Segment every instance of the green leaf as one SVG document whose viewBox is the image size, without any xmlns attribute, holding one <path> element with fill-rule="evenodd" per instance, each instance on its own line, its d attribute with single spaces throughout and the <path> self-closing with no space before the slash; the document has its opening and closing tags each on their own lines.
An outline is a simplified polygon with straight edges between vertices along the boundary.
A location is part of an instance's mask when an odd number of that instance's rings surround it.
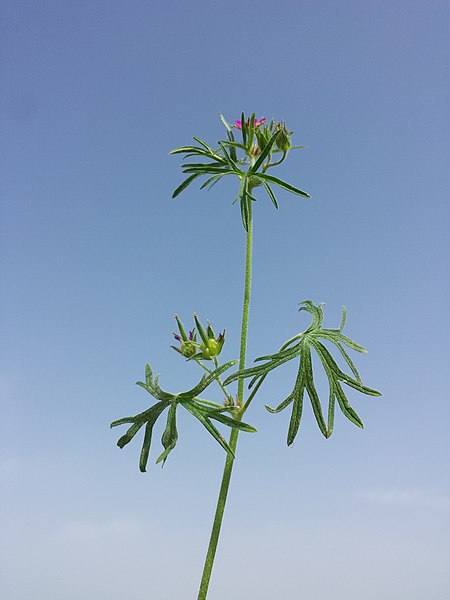
<svg viewBox="0 0 450 600">
<path fill-rule="evenodd" d="M 221 160 L 223 160 L 223 158 L 216 154 L 212 148 L 205 142 L 199 138 L 195 136 L 193 136 L 194 141 L 195 140 L 203 146 L 209 155 L 214 156 L 215 156 Z"/>
<path fill-rule="evenodd" d="M 160 455 L 156 461 L 156 465 L 157 464 L 162 461 L 164 467 L 164 464 L 170 452 L 175 448 L 178 438 L 178 434 L 176 424 L 176 417 L 177 403 L 173 402 L 170 406 L 168 414 L 166 427 L 163 433 L 161 441 L 164 448 L 165 448 L 164 452 Z"/>
<path fill-rule="evenodd" d="M 183 173 L 196 172 L 204 174 L 209 173 L 223 173 L 229 170 L 226 164 L 219 164 L 212 162 L 208 163 L 187 163 L 182 166 Z"/>
<path fill-rule="evenodd" d="M 218 144 L 228 146 L 231 148 L 237 148 L 242 150 L 246 152 L 247 150 L 246 146 L 245 146 L 241 143 L 235 141 L 227 140 L 219 140 Z"/>
<path fill-rule="evenodd" d="M 341 382 L 367 395 L 380 396 L 380 392 L 362 384 L 359 374 L 353 362 L 341 344 L 344 344 L 360 352 L 364 350 L 359 344 L 342 335 L 341 331 L 345 323 L 345 308 L 339 329 L 322 329 L 323 317 L 322 305 L 316 305 L 309 300 L 302 303 L 300 310 L 307 310 L 311 315 L 311 324 L 303 333 L 295 335 L 286 342 L 278 353 L 262 356 L 255 360 L 268 361 L 263 364 L 233 373 L 224 382 L 225 386 L 236 380 L 252 377 L 249 387 L 258 381 L 258 389 L 268 373 L 285 362 L 296 357 L 301 359 L 294 389 L 276 408 L 266 407 L 269 412 L 276 413 L 281 411 L 293 404 L 287 439 L 289 446 L 293 442 L 299 429 L 305 388 L 308 393 L 316 420 L 323 435 L 327 438 L 332 434 L 334 426 L 336 398 L 344 415 L 356 425 L 362 428 L 362 421 L 350 405 L 341 386 Z M 325 421 L 321 404 L 314 380 L 311 352 L 311 347 L 316 351 L 328 378 L 329 388 L 327 423 Z M 342 371 L 329 351 L 320 340 L 320 338 L 331 341 L 338 349 L 355 378 Z M 294 346 L 290 345 L 297 340 L 299 340 Z"/>
<path fill-rule="evenodd" d="M 312 198 L 309 194 L 278 178 L 264 173 L 258 173 L 258 177 L 262 178 L 269 182 L 273 183 L 289 191 L 294 194 L 307 198 Z M 255 165 L 256 167 L 256 162 Z"/>
<path fill-rule="evenodd" d="M 232 428 L 238 429 L 242 431 L 249 432 L 256 432 L 257 430 L 252 426 L 244 422 L 232 418 L 227 416 L 220 412 L 216 411 L 207 411 L 208 418 L 213 419 L 222 423 Z"/>
<path fill-rule="evenodd" d="M 160 401 L 169 402 L 173 399 L 173 394 L 171 394 L 162 390 L 159 385 L 159 376 L 153 377 L 150 365 L 146 365 L 146 383 L 140 382 L 135 383 L 141 387 L 142 387 L 154 397 Z"/>
<path fill-rule="evenodd" d="M 243 142 L 245 146 L 247 143 L 247 126 L 246 124 L 244 112 L 242 112 L 241 117 L 241 127 Z"/>
<path fill-rule="evenodd" d="M 223 177 L 224 175 L 220 174 L 222 175 L 215 175 L 206 180 L 200 187 L 200 189 L 204 189 L 206 187 L 210 184 L 211 184 L 211 187 L 209 189 Z"/>
<path fill-rule="evenodd" d="M 234 136 L 233 131 L 231 127 L 225 119 L 221 113 L 220 117 L 227 130 L 227 136 L 229 140 L 230 143 L 234 143 Z M 233 148 L 231 148 L 231 156 L 235 162 L 237 159 L 236 150 Z"/>
<path fill-rule="evenodd" d="M 249 221 L 250 213 L 249 202 L 251 201 L 247 194 L 240 198 L 240 204 L 241 216 L 243 225 L 246 232 L 248 232 L 249 228 Z"/>
<path fill-rule="evenodd" d="M 261 360 L 269 358 L 270 359 L 267 363 L 235 372 L 225 379 L 224 385 L 228 385 L 237 380 L 252 377 L 249 388 L 251 388 L 259 377 L 266 375 L 272 370 L 284 363 L 299 355 L 299 344 L 293 347 L 274 355 L 271 355 L 267 357 L 261 357 L 254 360 Z"/>
<path fill-rule="evenodd" d="M 200 154 L 204 155 L 209 153 L 206 152 L 201 148 L 194 146 L 182 146 L 184 147 L 179 147 L 174 149 L 169 152 L 169 155 L 173 155 L 183 153 L 191 152 Z"/>
<path fill-rule="evenodd" d="M 348 385 L 367 395 L 377 396 L 381 396 L 381 393 L 376 390 L 365 386 L 359 381 L 352 378 L 345 373 L 339 368 L 327 348 L 322 343 L 317 340 L 312 340 L 312 344 L 321 358 L 322 362 L 326 361 L 330 368 L 336 375 L 337 380 L 342 381 Z"/>
<path fill-rule="evenodd" d="M 361 378 L 357 369 L 352 360 L 348 354 L 340 343 L 336 343 L 336 345 L 350 368 L 358 383 L 362 384 Z"/>
<path fill-rule="evenodd" d="M 161 439 L 164 450 L 155 462 L 164 464 L 170 452 L 175 448 L 178 438 L 178 433 L 176 423 L 176 413 L 177 407 L 180 403 L 190 412 L 195 415 L 228 453 L 232 452 L 220 433 L 209 420 L 213 419 L 229 427 L 238 429 L 245 432 L 255 432 L 255 428 L 248 424 L 232 418 L 222 413 L 233 411 L 232 407 L 219 405 L 196 396 L 201 392 L 224 372 L 236 364 L 237 360 L 232 360 L 218 367 L 201 378 L 200 382 L 189 391 L 176 394 L 167 393 L 159 387 L 158 376 L 154 377 L 151 367 L 148 363 L 145 370 L 145 383 L 139 381 L 138 384 L 155 397 L 160 400 L 148 409 L 134 416 L 125 417 L 111 423 L 111 428 L 125 424 L 131 424 L 125 434 L 119 439 L 118 444 L 121 448 L 130 442 L 140 429 L 145 425 L 145 431 L 143 443 L 140 455 L 139 466 L 141 472 L 145 472 L 148 461 L 154 424 L 164 409 L 169 408 L 166 425 Z M 208 332 L 213 333 L 212 328 L 208 325 Z"/>
<path fill-rule="evenodd" d="M 219 143 L 223 151 L 225 156 L 228 163 L 235 172 L 240 175 L 243 175 L 243 171 L 239 168 L 226 149 L 225 145 L 220 142 Z"/>
<path fill-rule="evenodd" d="M 299 429 L 303 407 L 303 400 L 305 385 L 305 377 L 303 369 L 300 368 L 296 380 L 292 394 L 294 401 L 287 437 L 287 445 L 290 446 L 294 441 Z"/>
<path fill-rule="evenodd" d="M 172 194 L 172 198 L 176 197 L 190 185 L 195 179 L 201 175 L 202 174 L 193 174 L 184 180 L 176 189 Z"/>
<path fill-rule="evenodd" d="M 234 136 L 232 132 L 233 131 L 227 131 L 228 141 L 231 147 L 230 150 L 231 155 L 234 161 L 237 161 L 237 154 L 236 149 L 237 148 L 233 147 L 234 141 Z"/>
<path fill-rule="evenodd" d="M 227 453 L 234 459 L 234 453 L 229 445 L 221 434 L 214 425 L 210 422 L 208 418 L 204 416 L 203 412 L 199 410 L 196 406 L 187 402 L 183 402 L 182 405 L 194 416 L 199 420 L 206 429 L 216 440 Z"/>
<path fill-rule="evenodd" d="M 254 133 L 254 124 L 256 115 L 253 113 L 250 118 L 249 121 L 247 136 L 248 137 L 247 142 L 247 147 L 251 147 L 253 141 Z"/>
<path fill-rule="evenodd" d="M 149 409 L 135 416 L 122 418 L 111 423 L 111 428 L 124 424 L 133 423 L 127 431 L 118 441 L 117 445 L 122 448 L 129 443 L 143 426 L 144 424 L 149 423 L 153 426 L 160 415 L 169 404 L 166 402 L 158 402 Z"/>
<path fill-rule="evenodd" d="M 328 417 L 327 426 L 327 439 L 331 436 L 334 428 L 335 414 L 335 390 L 334 383 L 330 382 L 329 393 Z"/>
<path fill-rule="evenodd" d="M 272 202 L 276 209 L 278 209 L 278 204 L 275 196 L 272 190 L 266 181 L 262 180 L 262 183 L 266 190 Z"/>
<path fill-rule="evenodd" d="M 364 347 L 357 343 L 353 340 L 343 335 L 340 330 L 332 329 L 321 329 L 315 334 L 319 338 L 327 339 L 334 343 L 338 342 L 345 345 L 355 351 L 362 353 L 367 353 L 367 351 Z"/>
<path fill-rule="evenodd" d="M 280 132 L 276 132 L 270 139 L 262 151 L 255 163 L 248 172 L 249 175 L 254 175 L 262 164 L 266 158 L 269 154 L 274 143 L 279 133 Z M 266 176 L 262 173 L 257 175 L 265 178 Z"/>
<path fill-rule="evenodd" d="M 141 450 L 139 464 L 139 468 L 141 472 L 146 472 L 146 469 L 148 461 L 151 443 L 153 429 L 154 423 L 149 421 L 146 425 L 143 444 Z"/>
<path fill-rule="evenodd" d="M 275 408 L 272 408 L 266 404 L 265 407 L 270 413 L 275 414 L 280 412 L 286 408 L 288 406 L 294 401 L 294 394 L 291 392 L 288 397 L 284 400 Z"/>
<path fill-rule="evenodd" d="M 246 232 L 248 232 L 250 215 L 250 207 L 249 203 L 252 202 L 248 193 L 248 180 L 246 176 L 242 176 L 238 196 L 237 198 L 240 200 L 240 204 L 241 216 L 243 225 Z"/>
<path fill-rule="evenodd" d="M 203 145 L 203 148 L 196 146 L 186 146 L 175 149 L 169 152 L 170 155 L 178 154 L 182 153 L 185 154 L 185 158 L 189 156 L 205 156 L 214 160 L 220 163 L 226 163 L 225 159 L 216 152 L 211 148 L 204 142 L 198 138 L 194 137 L 194 139 Z"/>
<path fill-rule="evenodd" d="M 228 132 L 231 133 L 232 133 L 232 129 L 231 127 L 226 120 L 222 114 L 220 114 L 220 118 L 222 122 L 225 126 Z"/>
<path fill-rule="evenodd" d="M 301 308 L 300 306 L 299 311 L 305 311 L 309 312 L 312 316 L 312 321 L 310 326 L 304 331 L 307 333 L 314 331 L 317 329 L 321 328 L 323 322 L 324 316 L 322 304 L 315 305 L 311 300 L 308 300 L 300 302 Z"/>
<path fill-rule="evenodd" d="M 133 424 L 122 437 L 118 440 L 117 444 L 121 449 L 130 442 L 133 438 L 143 426 L 145 423 L 145 421 L 138 421 Z M 116 425 L 111 425 L 114 426 Z"/>
<path fill-rule="evenodd" d="M 336 390 L 336 394 L 338 401 L 340 407 L 343 414 L 352 422 L 360 428 L 364 428 L 363 423 L 357 414 L 354 410 L 350 405 L 342 388 L 338 383 Z"/>
<path fill-rule="evenodd" d="M 305 384 L 312 406 L 315 417 L 320 430 L 325 437 L 327 437 L 327 427 L 324 420 L 319 397 L 314 384 L 314 380 L 310 348 L 307 344 L 303 344 L 301 351 L 301 359 L 305 380 Z"/>
</svg>

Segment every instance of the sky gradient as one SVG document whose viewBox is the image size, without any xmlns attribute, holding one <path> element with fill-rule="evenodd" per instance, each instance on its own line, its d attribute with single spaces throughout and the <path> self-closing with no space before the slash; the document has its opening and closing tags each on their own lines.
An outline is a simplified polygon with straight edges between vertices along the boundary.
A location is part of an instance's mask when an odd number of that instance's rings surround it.
<svg viewBox="0 0 450 600">
<path fill-rule="evenodd" d="M 302 149 L 291 153 L 277 174 L 313 195 L 310 201 L 280 193 L 278 212 L 261 192 L 255 207 L 254 266 L 248 359 L 275 351 L 284 341 L 308 325 L 307 315 L 296 312 L 300 300 L 324 302 L 327 325 L 338 326 L 342 304 L 348 309 L 347 334 L 368 348 L 368 355 L 354 357 L 365 383 L 384 392 L 380 399 L 348 393 L 366 428 L 362 432 L 339 414 L 332 438 L 323 439 L 307 403 L 296 444 L 286 448 L 288 414 L 270 415 L 262 407 L 284 399 L 294 374 L 288 367 L 269 380 L 246 418 L 259 432 L 241 436 L 209 600 L 301 598 L 345 600 L 447 600 L 450 594 L 448 394 L 449 386 L 449 126 L 449 3 L 439 1 L 195 2 L 5 1 L 0 7 L 1 251 L 1 352 L 0 391 L 2 396 L 0 595 L 9 600 L 190 600 L 196 597 L 224 460 L 224 451 L 187 416 L 179 419 L 180 440 L 163 469 L 153 464 L 160 451 L 161 423 L 156 431 L 147 474 L 138 472 L 139 439 L 120 451 L 115 444 L 122 431 L 109 429 L 110 421 L 145 409 L 153 399 L 133 383 L 143 378 L 146 361 L 161 375 L 161 385 L 175 392 L 195 384 L 200 374 L 171 350 L 174 311 L 188 324 L 194 311 L 228 333 L 223 357 L 237 358 L 243 279 L 244 235 L 231 181 L 201 192 L 195 184 L 174 201 L 170 196 L 182 179 L 180 158 L 167 155 L 171 148 L 190 143 L 194 134 L 213 144 L 225 135 L 219 113 L 232 122 L 242 111 L 285 120 Z"/>
</svg>

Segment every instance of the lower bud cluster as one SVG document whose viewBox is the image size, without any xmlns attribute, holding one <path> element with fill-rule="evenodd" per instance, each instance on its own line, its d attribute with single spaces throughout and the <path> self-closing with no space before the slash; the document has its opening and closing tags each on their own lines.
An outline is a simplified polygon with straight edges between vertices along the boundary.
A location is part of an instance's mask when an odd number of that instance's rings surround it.
<svg viewBox="0 0 450 600">
<path fill-rule="evenodd" d="M 216 337 L 209 321 L 206 328 L 203 328 L 198 319 L 196 314 L 194 314 L 195 327 L 187 334 L 182 324 L 177 315 L 175 317 L 179 332 L 173 334 L 176 340 L 180 343 L 180 347 L 170 346 L 176 351 L 189 360 L 194 359 L 212 360 L 220 354 L 225 341 L 225 330 Z M 197 341 L 197 331 L 201 339 Z"/>
</svg>

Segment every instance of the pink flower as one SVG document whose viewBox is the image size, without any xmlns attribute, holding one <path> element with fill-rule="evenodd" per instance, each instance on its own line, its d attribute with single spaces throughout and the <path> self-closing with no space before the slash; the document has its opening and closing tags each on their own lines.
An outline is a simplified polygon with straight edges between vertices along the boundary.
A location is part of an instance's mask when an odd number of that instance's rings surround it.
<svg viewBox="0 0 450 600">
<path fill-rule="evenodd" d="M 265 122 L 266 118 L 264 117 L 260 119 L 255 119 L 254 123 L 255 127 L 255 128 L 259 126 L 263 123 Z M 241 130 L 242 129 L 242 125 L 241 120 L 236 120 L 234 125 L 236 128 Z M 249 117 L 246 122 L 247 124 L 248 125 L 249 125 L 250 119 Z"/>
</svg>

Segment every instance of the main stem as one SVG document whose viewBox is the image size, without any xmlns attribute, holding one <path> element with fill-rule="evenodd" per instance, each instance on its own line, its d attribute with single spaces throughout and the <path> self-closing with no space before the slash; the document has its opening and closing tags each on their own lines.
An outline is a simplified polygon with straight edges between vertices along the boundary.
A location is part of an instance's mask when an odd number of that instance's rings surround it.
<svg viewBox="0 0 450 600">
<path fill-rule="evenodd" d="M 210 540 L 207 552 L 198 596 L 198 600 L 206 600 L 210 580 L 220 533 L 227 496 L 234 462 L 233 458 L 227 453 L 217 505 L 212 528 Z M 248 326 L 250 302 L 252 263 L 252 248 L 253 234 L 252 211 L 251 201 L 249 203 L 249 210 L 248 229 L 246 239 L 246 254 L 245 277 L 240 347 L 239 371 L 245 368 Z M 238 383 L 238 390 L 237 401 L 238 407 L 244 407 L 244 382 L 241 378 Z M 230 435 L 229 445 L 234 453 L 236 449 L 239 431 L 233 428 Z M 238 419 L 242 417 L 242 413 L 239 413 Z"/>
</svg>

